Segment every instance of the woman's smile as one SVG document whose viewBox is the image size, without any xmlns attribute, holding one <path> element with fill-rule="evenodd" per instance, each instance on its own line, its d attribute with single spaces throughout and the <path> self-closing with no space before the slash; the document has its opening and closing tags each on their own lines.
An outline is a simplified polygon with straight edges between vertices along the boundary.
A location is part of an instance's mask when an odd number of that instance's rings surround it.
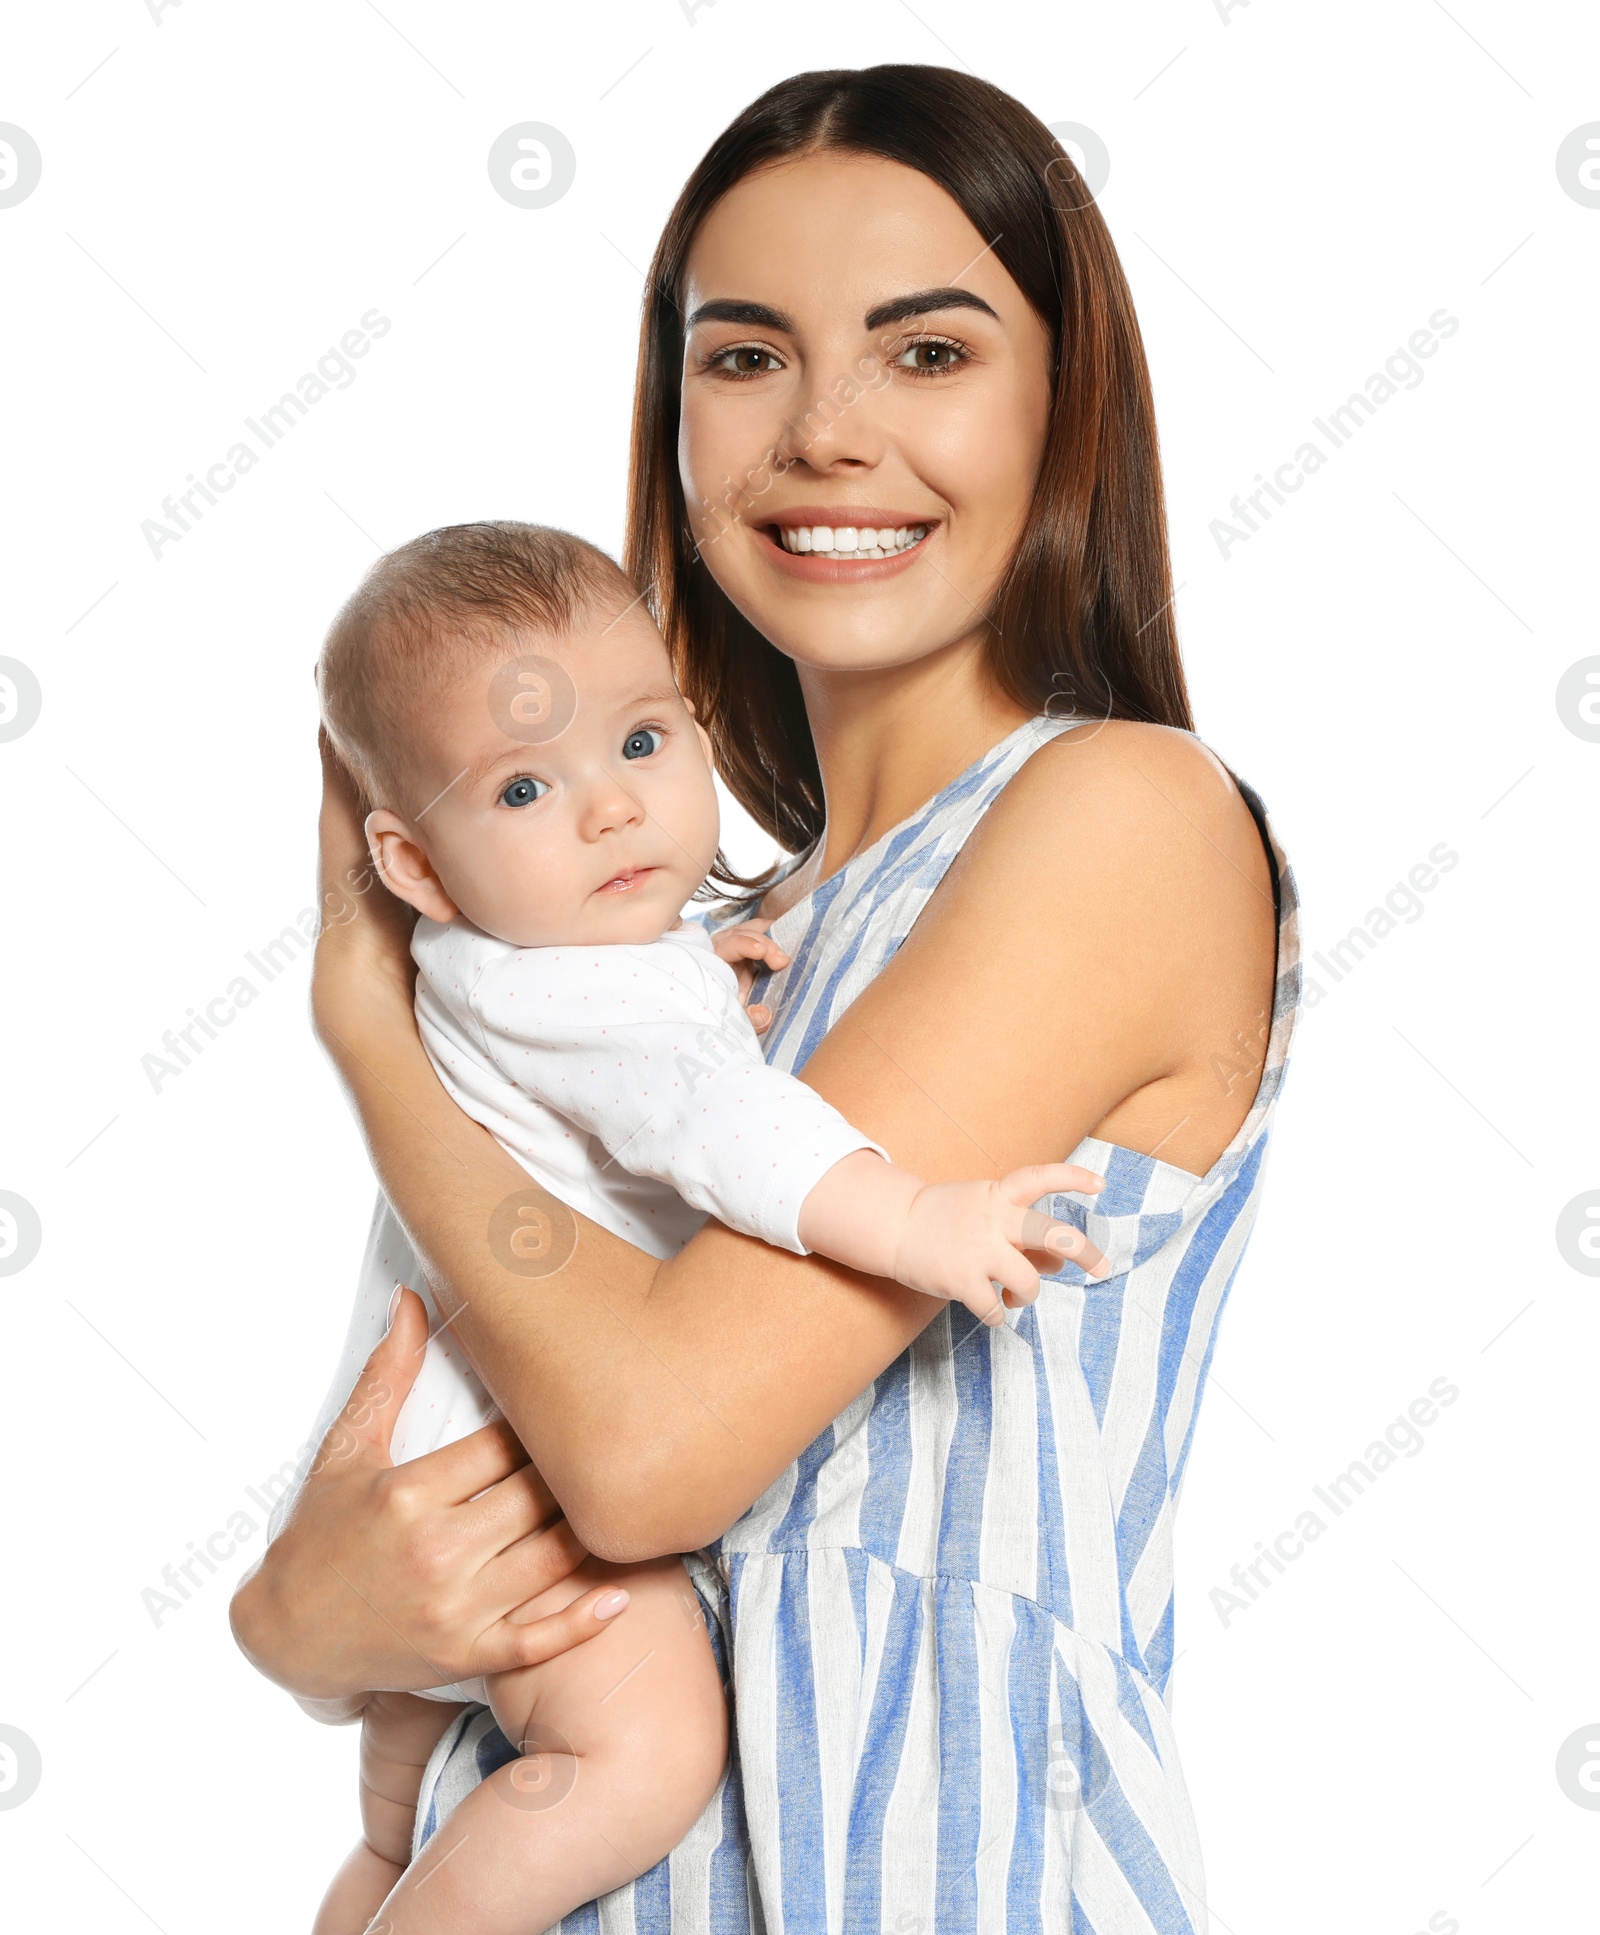
<svg viewBox="0 0 1600 1935">
<path fill-rule="evenodd" d="M 771 521 L 749 525 L 769 555 L 791 575 L 814 582 L 839 584 L 880 580 L 905 570 L 924 549 L 941 521 L 931 516 L 868 506 L 825 507 L 810 505 L 779 512 Z"/>
</svg>

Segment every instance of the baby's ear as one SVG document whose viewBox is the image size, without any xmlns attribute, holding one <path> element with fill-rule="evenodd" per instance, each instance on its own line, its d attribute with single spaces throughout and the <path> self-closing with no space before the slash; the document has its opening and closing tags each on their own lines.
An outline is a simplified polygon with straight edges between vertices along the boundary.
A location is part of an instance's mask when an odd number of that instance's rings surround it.
<svg viewBox="0 0 1600 1935">
<path fill-rule="evenodd" d="M 683 702 L 701 746 L 707 765 L 715 771 L 715 759 L 711 740 L 706 729 L 700 721 L 693 703 L 686 698 Z"/>
<path fill-rule="evenodd" d="M 443 924 L 453 921 L 459 911 L 445 890 L 424 848 L 418 843 L 410 826 L 390 809 L 380 808 L 366 816 L 365 830 L 371 856 L 386 887 L 425 916 Z"/>
</svg>

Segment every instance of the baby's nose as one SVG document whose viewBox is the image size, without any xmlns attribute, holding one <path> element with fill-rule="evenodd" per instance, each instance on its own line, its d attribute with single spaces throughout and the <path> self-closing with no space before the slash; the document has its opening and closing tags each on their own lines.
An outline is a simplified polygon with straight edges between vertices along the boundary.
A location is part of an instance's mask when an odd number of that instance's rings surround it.
<svg viewBox="0 0 1600 1935">
<path fill-rule="evenodd" d="M 642 822 L 646 815 L 635 793 L 615 778 L 608 776 L 597 781 L 586 794 L 582 815 L 585 830 L 592 838 L 602 833 Z"/>
</svg>

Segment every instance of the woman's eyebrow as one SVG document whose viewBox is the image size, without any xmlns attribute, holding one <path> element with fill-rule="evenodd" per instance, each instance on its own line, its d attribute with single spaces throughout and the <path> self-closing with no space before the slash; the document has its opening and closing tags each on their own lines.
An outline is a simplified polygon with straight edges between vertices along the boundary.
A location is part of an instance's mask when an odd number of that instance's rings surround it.
<svg viewBox="0 0 1600 1935">
<path fill-rule="evenodd" d="M 893 299 L 874 308 L 865 316 L 865 327 L 871 331 L 905 321 L 917 315 L 956 308 L 972 309 L 999 319 L 992 306 L 975 294 L 957 287 L 926 289 Z M 764 328 L 791 335 L 798 333 L 793 319 L 783 312 L 754 300 L 716 299 L 698 306 L 688 317 L 686 327 L 691 329 L 704 322 L 720 322 Z"/>
<path fill-rule="evenodd" d="M 997 314 L 989 304 L 972 292 L 956 288 L 936 288 L 913 293 L 877 306 L 865 316 L 865 328 L 874 330 L 905 321 L 920 314 L 955 308 L 973 309 L 999 319 Z"/>
<path fill-rule="evenodd" d="M 770 329 L 792 335 L 796 333 L 794 322 L 784 313 L 764 304 L 747 300 L 720 299 L 707 302 L 696 308 L 687 319 L 686 328 L 691 329 L 704 322 L 723 322 Z"/>
</svg>

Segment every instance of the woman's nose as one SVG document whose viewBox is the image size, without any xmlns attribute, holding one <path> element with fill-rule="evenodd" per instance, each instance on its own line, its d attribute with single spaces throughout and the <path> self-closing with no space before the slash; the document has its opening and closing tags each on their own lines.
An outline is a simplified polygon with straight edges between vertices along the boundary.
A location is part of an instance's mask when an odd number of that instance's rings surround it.
<svg viewBox="0 0 1600 1935">
<path fill-rule="evenodd" d="M 777 451 L 790 463 L 803 463 L 818 473 L 874 467 L 882 461 L 885 445 L 879 398 L 872 380 L 846 371 L 829 385 L 818 388 L 808 406 L 787 417 Z"/>
</svg>

